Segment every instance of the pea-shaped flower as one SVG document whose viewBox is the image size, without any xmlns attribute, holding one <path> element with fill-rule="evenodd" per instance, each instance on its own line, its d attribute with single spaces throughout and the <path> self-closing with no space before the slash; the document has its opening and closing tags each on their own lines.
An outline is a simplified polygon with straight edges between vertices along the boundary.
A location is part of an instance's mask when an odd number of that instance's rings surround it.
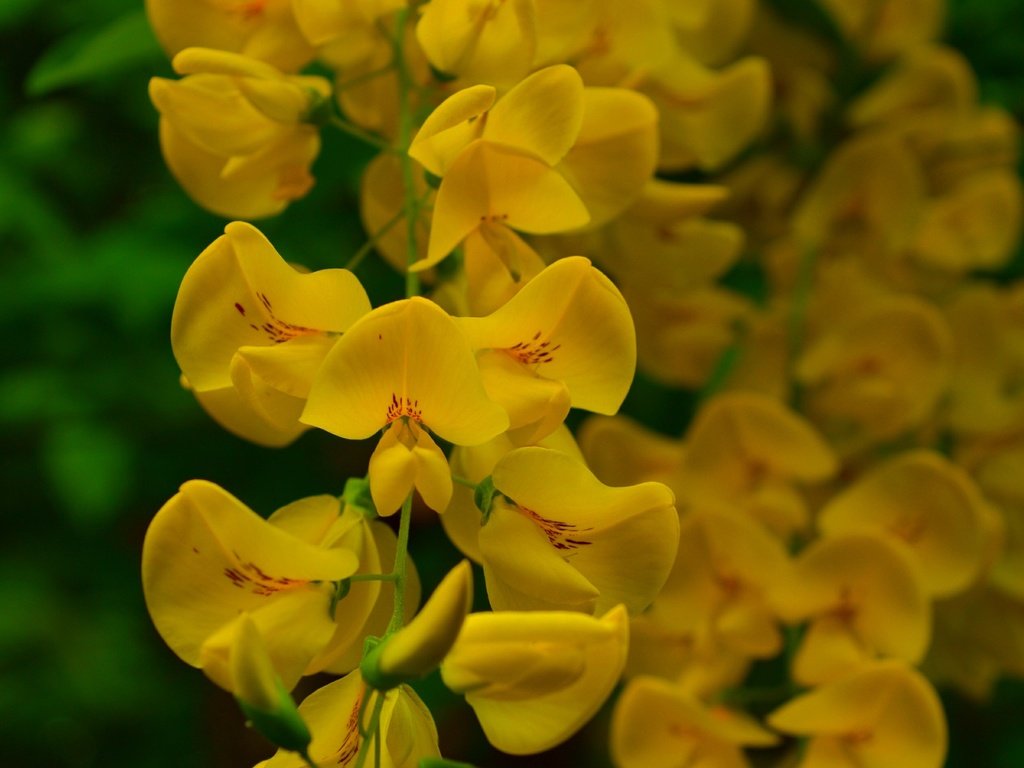
<svg viewBox="0 0 1024 768">
<path fill-rule="evenodd" d="M 146 0 L 147 15 L 158 40 L 171 57 L 187 48 L 197 46 L 238 53 L 266 62 L 287 72 L 297 71 L 313 58 L 313 50 L 298 28 L 292 10 L 293 0 Z"/>
<path fill-rule="evenodd" d="M 189 387 L 212 416 L 231 432 L 263 445 L 281 445 L 291 441 L 306 428 L 298 420 L 319 364 L 340 335 L 371 308 L 365 292 L 351 271 L 333 268 L 305 275 L 285 262 L 266 238 L 251 225 L 235 221 L 226 227 L 225 234 L 203 251 L 186 273 L 179 290 L 172 319 L 171 338 L 173 351 Z"/>
<path fill-rule="evenodd" d="M 238 54 L 189 47 L 172 60 L 176 72 L 187 77 L 178 82 L 154 77 L 150 83 L 150 97 L 161 115 L 160 140 L 164 157 L 173 175 L 192 198 L 203 207 L 225 217 L 252 219 L 271 216 L 283 211 L 291 201 L 303 197 L 315 183 L 309 169 L 320 150 L 319 128 L 307 121 L 314 108 L 331 94 L 330 83 L 321 77 L 285 75 L 271 65 Z"/>
<path fill-rule="evenodd" d="M 779 738 L 759 726 L 747 716 L 720 706 L 711 707 L 668 682 L 648 677 L 641 677 L 630 682 L 616 705 L 611 728 L 611 746 L 613 761 L 617 768 L 678 768 L 682 766 L 719 766 L 731 768 L 745 768 L 750 765 L 743 755 L 743 747 L 773 746 Z"/>
<path fill-rule="evenodd" d="M 497 311 L 483 318 L 461 318 L 458 322 L 475 350 L 488 395 L 508 411 L 512 438 L 528 445 L 548 435 L 563 421 L 571 406 L 606 414 L 616 413 L 631 384 L 636 363 L 635 333 L 627 305 L 616 287 L 584 257 L 569 257 L 546 268 Z"/>
<path fill-rule="evenodd" d="M 497 493 L 479 533 L 479 544 L 489 599 L 494 610 L 562 609 L 599 614 L 622 602 L 630 613 L 637 613 L 650 605 L 668 576 L 677 552 L 679 524 L 672 492 L 663 484 L 650 482 L 615 488 L 604 485 L 577 459 L 547 448 L 530 447 L 513 450 L 496 463 L 491 480 Z"/>
<path fill-rule="evenodd" d="M 336 627 L 330 608 L 334 582 L 351 576 L 359 566 L 357 555 L 346 547 L 316 546 L 263 519 L 217 485 L 203 481 L 189 481 L 154 517 L 143 544 L 142 575 L 145 600 L 156 628 L 174 652 L 187 663 L 198 668 L 224 689 L 234 689 L 230 660 L 239 633 L 250 619 L 264 639 L 274 668 L 287 689 L 291 689 L 335 633 Z"/>
<path fill-rule="evenodd" d="M 508 429 L 508 418 L 504 410 L 486 396 L 471 348 L 455 321 L 434 303 L 418 297 L 384 305 L 364 316 L 339 340 L 324 361 L 302 415 L 302 421 L 348 439 L 365 439 L 386 428 L 369 463 L 371 491 L 379 515 L 393 514 L 415 486 L 430 508 L 443 512 L 451 497 L 452 482 L 447 460 L 427 430 L 458 446 L 483 443 Z"/>
<path fill-rule="evenodd" d="M 491 744 L 504 752 L 522 755 L 545 751 L 568 739 L 592 717 L 608 697 L 621 674 L 625 662 L 628 637 L 628 623 L 625 608 L 618 606 L 599 619 L 574 613 L 556 612 L 506 612 L 469 614 L 455 644 L 441 666 L 443 683 L 455 692 L 465 694 Z"/>
<path fill-rule="evenodd" d="M 850 675 L 798 697 L 768 715 L 768 723 L 778 731 L 810 738 L 800 766 L 898 766 L 902 768 L 939 768 L 944 762 L 947 740 L 947 729 L 941 705 L 936 692 L 920 674 L 901 662 L 891 661 L 867 665 Z"/>
<path fill-rule="evenodd" d="M 365 699 L 371 694 L 358 671 L 354 672 L 313 692 L 299 705 L 298 711 L 313 736 L 307 752 L 314 765 L 350 768 L 356 764 L 360 751 L 376 749 L 376 744 L 361 732 L 370 718 Z M 440 757 L 436 727 L 430 712 L 411 687 L 403 685 L 385 693 L 379 721 L 381 766 L 388 768 L 415 768 L 423 758 Z M 274 756 L 258 764 L 257 768 L 308 768 L 309 764 L 303 757 L 291 751 L 279 750 Z"/>
</svg>

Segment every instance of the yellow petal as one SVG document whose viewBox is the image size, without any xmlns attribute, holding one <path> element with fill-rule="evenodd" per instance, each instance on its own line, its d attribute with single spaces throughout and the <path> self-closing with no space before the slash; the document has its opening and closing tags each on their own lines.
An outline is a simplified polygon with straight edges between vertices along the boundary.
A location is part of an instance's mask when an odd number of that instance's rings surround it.
<svg viewBox="0 0 1024 768">
<path fill-rule="evenodd" d="M 465 314 L 477 316 L 493 312 L 503 305 L 530 280 L 543 271 L 545 263 L 532 247 L 510 229 L 502 224 L 484 223 L 467 237 L 463 244 L 463 259 L 466 276 L 466 291 L 469 311 Z"/>
<path fill-rule="evenodd" d="M 527 152 L 551 166 L 558 164 L 574 144 L 583 138 L 580 134 L 585 112 L 585 92 L 582 79 L 575 69 L 567 65 L 556 65 L 538 71 L 521 81 L 498 101 L 489 112 L 483 134 L 485 140 Z M 628 120 L 627 116 L 619 114 L 618 120 Z"/>
<path fill-rule="evenodd" d="M 772 713 L 768 719 L 772 727 L 788 733 L 810 736 L 812 749 L 817 741 L 838 742 L 858 765 L 897 765 L 909 768 L 937 768 L 942 765 L 946 750 L 947 732 L 941 705 L 935 692 L 919 673 L 898 662 L 888 662 L 868 666 L 848 677 L 804 694 Z"/>
<path fill-rule="evenodd" d="M 364 439 L 402 415 L 421 422 L 445 440 L 458 444 L 480 444 L 508 428 L 508 418 L 502 409 L 486 397 L 471 349 L 454 320 L 434 303 L 420 297 L 384 305 L 361 318 L 337 343 L 326 358 L 309 397 L 302 421 L 346 438 Z"/>
<path fill-rule="evenodd" d="M 457 92 L 441 103 L 425 121 L 411 143 L 408 154 L 436 176 L 443 177 L 457 156 L 470 142 L 479 137 L 483 127 L 480 117 L 491 108 L 495 101 L 497 92 L 494 87 L 486 85 L 475 85 Z"/>
<path fill-rule="evenodd" d="M 377 513 L 382 516 L 390 516 L 397 511 L 414 488 L 416 473 L 416 460 L 407 442 L 415 443 L 415 438 L 408 436 L 409 426 L 400 422 L 387 430 L 381 438 L 369 461 L 369 472 L 371 492 Z"/>
<path fill-rule="evenodd" d="M 488 350 L 478 356 L 482 380 L 489 397 L 504 408 L 509 415 L 511 435 L 516 443 L 529 445 L 538 442 L 561 425 L 570 409 L 571 396 L 563 383 L 538 376 L 509 356 L 499 351 Z"/>
<path fill-rule="evenodd" d="M 235 620 L 240 610 L 250 612 L 264 636 L 275 642 L 271 654 L 286 685 L 293 686 L 301 671 L 334 629 L 328 617 L 326 637 L 321 636 L 325 627 L 322 621 L 329 598 L 327 587 L 318 583 L 349 577 L 359 565 L 355 555 L 347 550 L 325 550 L 309 545 L 269 524 L 220 488 L 204 481 L 191 481 L 159 511 L 148 529 L 143 551 L 143 587 L 148 607 L 159 632 L 171 648 L 188 663 L 199 667 L 206 643 Z M 265 629 L 289 620 L 310 635 L 290 651 Z M 225 666 L 231 637 L 230 631 L 217 645 L 223 648 Z M 287 654 L 287 670 L 277 665 Z M 214 680 L 227 687 L 225 680 Z"/>
<path fill-rule="evenodd" d="M 608 696 L 621 674 L 625 662 L 628 630 L 625 610 L 618 606 L 600 619 L 561 613 L 501 613 L 473 614 L 468 617 L 454 649 L 442 666 L 442 677 L 446 682 L 473 673 L 478 679 L 478 690 L 466 692 L 467 701 L 473 708 L 490 743 L 504 752 L 522 755 L 544 751 L 566 740 L 590 719 Z M 547 674 L 522 676 L 522 665 L 508 664 L 510 647 L 518 645 L 538 663 L 546 662 Z M 558 673 L 557 659 L 564 659 L 568 665 L 563 676 Z M 467 669 L 459 668 L 471 659 L 477 662 Z M 553 684 L 555 679 L 565 682 L 560 687 Z M 486 663 L 489 655 L 493 663 Z"/>
<path fill-rule="evenodd" d="M 289 444 L 309 428 L 296 420 L 284 427 L 267 421 L 259 412 L 253 410 L 249 396 L 243 395 L 232 385 L 224 388 L 194 393 L 199 404 L 221 426 L 236 436 L 265 447 L 281 447 Z"/>
<path fill-rule="evenodd" d="M 465 149 L 452 164 L 438 191 L 431 227 L 431 236 L 427 259 L 417 263 L 416 268 L 423 269 L 435 265 L 484 221 L 503 223 L 516 230 L 534 234 L 546 234 L 574 229 L 586 224 L 590 220 L 586 208 L 565 178 L 544 163 L 519 151 L 478 140 Z"/>
<path fill-rule="evenodd" d="M 191 46 L 235 52 L 266 62 L 284 71 L 297 71 L 312 59 L 314 52 L 299 30 L 292 15 L 290 2 L 271 0 L 248 7 L 232 0 L 146 0 L 146 11 L 156 36 L 167 53 L 172 56 Z"/>
<path fill-rule="evenodd" d="M 966 588 L 976 576 L 981 565 L 986 543 L 981 496 L 973 482 L 965 472 L 936 454 L 921 451 L 904 454 L 874 470 L 834 499 L 822 510 L 818 521 L 819 527 L 826 536 L 876 532 L 906 546 L 917 564 L 925 585 L 932 596 L 947 597 Z"/>
<path fill-rule="evenodd" d="M 617 288 L 582 256 L 557 261 L 526 285 L 504 306 L 485 318 L 464 318 L 459 321 L 474 347 L 506 351 L 538 375 L 564 383 L 572 396 L 572 405 L 601 413 L 614 413 L 621 404 L 632 380 L 636 357 L 635 334 L 628 308 Z"/>
<path fill-rule="evenodd" d="M 658 156 L 658 112 L 651 100 L 642 94 L 624 89 L 610 88 L 587 88 L 584 92 L 584 109 L 582 126 L 577 140 L 558 166 L 580 196 L 590 215 L 590 227 L 597 227 L 616 217 L 636 200 L 654 173 Z"/>
<path fill-rule="evenodd" d="M 649 605 L 664 583 L 674 560 L 678 541 L 678 519 L 671 490 L 657 482 L 619 488 L 602 485 L 580 461 L 552 449 L 532 447 L 511 451 L 494 467 L 493 482 L 498 491 L 514 501 L 521 521 L 503 513 L 523 538 L 528 536 L 531 543 L 548 548 L 543 557 L 554 568 L 551 554 L 576 570 L 600 592 L 596 610 L 621 601 L 634 614 Z M 516 563 L 510 553 L 501 551 L 501 536 L 488 530 L 493 518 L 481 529 L 480 540 L 485 562 L 494 568 L 498 557 L 506 566 L 521 571 L 531 566 Z M 501 579 L 517 589 L 524 589 L 529 578 L 534 594 L 542 599 L 544 576 L 524 574 Z M 536 531 L 528 531 L 522 521 L 532 524 Z"/>
</svg>

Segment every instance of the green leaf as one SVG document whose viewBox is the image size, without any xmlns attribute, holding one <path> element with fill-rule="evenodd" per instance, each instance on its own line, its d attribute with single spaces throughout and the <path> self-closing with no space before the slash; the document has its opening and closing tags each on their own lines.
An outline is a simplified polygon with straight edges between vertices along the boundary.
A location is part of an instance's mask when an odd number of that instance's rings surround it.
<svg viewBox="0 0 1024 768">
<path fill-rule="evenodd" d="M 162 54 L 144 11 L 140 10 L 123 16 L 98 30 L 94 29 L 74 33 L 56 42 L 36 62 L 26 79 L 26 92 L 32 96 L 41 96 L 59 88 L 95 81 L 146 65 L 150 60 L 159 60 Z"/>
</svg>

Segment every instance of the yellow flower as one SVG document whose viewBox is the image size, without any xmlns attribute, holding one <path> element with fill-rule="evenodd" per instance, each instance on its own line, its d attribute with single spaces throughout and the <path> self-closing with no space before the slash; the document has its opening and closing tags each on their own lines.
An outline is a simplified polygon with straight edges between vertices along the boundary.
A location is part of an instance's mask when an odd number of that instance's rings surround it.
<svg viewBox="0 0 1024 768">
<path fill-rule="evenodd" d="M 371 236 L 382 231 L 391 221 L 395 221 L 385 233 L 377 238 L 374 247 L 387 263 L 403 274 L 409 264 L 407 226 L 404 208 L 404 188 L 400 162 L 396 155 L 389 153 L 380 153 L 371 160 L 363 173 L 360 184 L 360 214 L 365 231 Z M 424 198 L 424 206 L 420 209 L 416 224 L 417 254 L 419 259 L 425 258 L 429 234 L 430 218 L 429 209 L 433 202 L 433 196 L 421 174 L 414 174 L 414 192 L 418 198 Z M 432 271 L 420 274 L 424 282 L 432 282 L 434 277 Z"/>
<path fill-rule="evenodd" d="M 452 483 L 446 459 L 426 429 L 459 446 L 483 443 L 508 428 L 508 418 L 503 409 L 486 396 L 471 348 L 455 321 L 435 304 L 419 297 L 380 306 L 355 323 L 328 354 L 312 387 L 301 420 L 348 439 L 364 439 L 388 427 L 370 461 L 371 490 L 379 515 L 392 515 L 415 486 L 431 508 L 442 511 L 450 500 Z"/>
<path fill-rule="evenodd" d="M 369 518 L 365 510 L 347 503 L 338 517 L 339 502 L 336 497 L 325 495 L 300 500 L 282 508 L 269 517 L 269 522 L 311 545 L 347 548 L 359 557 L 359 568 L 354 575 L 387 573 L 393 569 L 398 539 L 393 530 L 382 521 Z M 335 631 L 330 640 L 310 663 L 306 673 L 325 671 L 335 674 L 346 674 L 359 665 L 362 656 L 364 639 L 368 635 L 383 635 L 391 618 L 394 596 L 394 585 L 390 582 L 370 580 L 351 583 L 344 597 L 338 600 L 334 611 Z M 411 619 L 420 601 L 421 586 L 414 562 L 406 555 L 405 619 Z"/>
<path fill-rule="evenodd" d="M 313 734 L 307 753 L 315 765 L 349 768 L 355 765 L 359 751 L 376 749 L 359 731 L 368 725 L 370 709 L 360 709 L 370 692 L 357 670 L 313 692 L 297 708 Z M 403 685 L 386 693 L 380 719 L 381 768 L 417 768 L 423 758 L 440 756 L 437 740 L 437 732 L 430 712 L 411 687 Z M 257 768 L 308 768 L 308 764 L 300 755 L 280 749 L 274 756 L 258 764 Z M 360 723 L 361 710 L 364 718 Z"/>
<path fill-rule="evenodd" d="M 633 627 L 647 639 L 635 664 L 631 656 L 630 666 L 674 680 L 682 672 L 691 653 L 712 657 L 722 652 L 748 658 L 769 658 L 780 652 L 782 639 L 768 596 L 785 574 L 787 559 L 781 543 L 740 512 L 711 505 L 699 505 L 687 513 L 681 522 L 679 549 L 674 566 L 664 586 L 648 610 L 633 620 Z"/>
<path fill-rule="evenodd" d="M 610 416 L 593 416 L 584 421 L 579 430 L 577 438 L 587 465 L 599 480 L 608 485 L 619 486 L 651 481 L 665 483 L 679 498 L 684 494 L 685 482 L 681 475 L 683 456 L 683 444 L 681 440 L 665 437 L 622 415 Z"/>
<path fill-rule="evenodd" d="M 679 523 L 671 490 L 655 482 L 613 489 L 599 482 L 579 460 L 547 448 L 526 447 L 508 453 L 495 465 L 492 480 L 498 494 L 479 532 L 479 544 L 490 603 L 495 610 L 563 609 L 599 614 L 622 602 L 634 614 L 650 605 L 667 578 L 677 551 Z"/>
<path fill-rule="evenodd" d="M 928 682 L 918 673 L 902 662 L 883 662 L 865 666 L 848 676 L 798 697 L 771 713 L 767 719 L 770 726 L 783 732 L 811 738 L 799 766 L 809 768 L 820 766 L 843 768 L 870 765 L 910 768 L 940 768 L 944 760 L 947 742 L 946 723 L 938 696 Z"/>
<path fill-rule="evenodd" d="M 420 611 L 411 622 L 386 639 L 365 657 L 360 668 L 365 678 L 378 688 L 389 688 L 406 680 L 412 680 L 425 676 L 437 668 L 456 640 L 472 604 L 473 592 L 472 568 L 468 560 L 464 560 L 445 576 Z"/>
<path fill-rule="evenodd" d="M 804 684 L 816 684 L 831 680 L 876 657 L 895 657 L 915 664 L 922 659 L 929 642 L 931 614 L 928 598 L 909 557 L 894 545 L 877 536 L 849 534 L 816 541 L 800 554 L 786 578 L 780 580 L 771 599 L 779 616 L 790 623 L 810 621 L 793 665 L 792 679 Z"/>
<path fill-rule="evenodd" d="M 745 768 L 750 765 L 743 754 L 743 747 L 767 747 L 777 743 L 778 737 L 762 728 L 745 715 L 719 706 L 708 706 L 670 683 L 654 678 L 641 677 L 631 681 L 616 704 L 611 727 L 611 750 L 615 768 L 680 768 L 684 766 L 714 766 L 718 768 Z"/>
<path fill-rule="evenodd" d="M 432 66 L 441 72 L 470 82 L 509 85 L 522 79 L 531 69 L 536 48 L 535 5 L 531 0 L 432 0 L 424 8 L 416 29 L 416 37 Z"/>
<path fill-rule="evenodd" d="M 348 56 L 354 61 L 366 55 L 367 49 L 372 46 L 377 29 L 375 25 L 384 17 L 406 6 L 408 0 L 291 0 L 292 9 L 297 23 L 303 34 L 312 45 L 318 48 L 325 46 L 346 47 Z"/>
<path fill-rule="evenodd" d="M 628 623 L 624 607 L 618 606 L 599 619 L 574 613 L 554 612 L 517 612 L 479 613 L 468 615 L 456 644 L 440 667 L 445 686 L 463 695 L 473 708 L 489 742 L 501 751 L 517 755 L 534 754 L 551 748 L 572 736 L 598 711 L 620 677 L 625 662 L 628 637 Z"/>
<path fill-rule="evenodd" d="M 319 129 L 307 121 L 313 108 L 330 96 L 330 83 L 316 76 L 286 76 L 271 65 L 242 55 L 207 49 L 189 48 L 174 56 L 174 71 L 187 76 L 178 82 L 154 77 L 150 83 L 150 98 L 161 114 L 160 129 L 161 148 L 171 172 L 190 196 L 203 207 L 222 216 L 251 219 L 275 215 L 285 209 L 291 201 L 303 197 L 315 183 L 308 170 L 320 149 Z"/>
<path fill-rule="evenodd" d="M 159 633 L 178 656 L 227 690 L 234 689 L 229 656 L 244 622 L 251 620 L 264 638 L 273 667 L 287 689 L 291 689 L 335 633 L 335 624 L 329 609 L 333 582 L 349 577 L 358 569 L 358 558 L 349 548 L 311 545 L 270 522 L 265 521 L 220 487 L 204 481 L 190 481 L 157 513 L 149 527 L 143 546 L 142 578 L 147 607 Z"/>
<path fill-rule="evenodd" d="M 875 0 L 821 0 L 821 3 L 832 16 L 844 34 L 860 48 L 870 59 L 883 60 L 895 57 L 937 37 L 941 31 L 946 4 L 941 0 Z"/>
<path fill-rule="evenodd" d="M 616 287 L 584 257 L 570 257 L 547 267 L 498 310 L 483 318 L 459 318 L 459 324 L 476 352 L 487 394 L 508 411 L 512 440 L 529 445 L 551 433 L 563 421 L 571 406 L 606 414 L 617 412 L 631 384 L 636 364 L 635 333 L 627 305 Z"/>
<path fill-rule="evenodd" d="M 809 423 L 780 403 L 760 394 L 738 392 L 718 395 L 700 409 L 686 436 L 686 449 L 682 468 L 687 495 L 697 505 L 705 499 L 717 499 L 741 509 L 781 534 L 787 534 L 807 525 L 808 519 L 806 504 L 797 489 L 796 483 L 816 483 L 826 480 L 836 471 L 837 463 L 831 449 Z"/>
<path fill-rule="evenodd" d="M 238 53 L 266 62 L 287 72 L 296 72 L 313 58 L 313 50 L 296 25 L 291 0 L 146 0 L 146 9 L 151 26 L 164 49 L 172 57 L 188 47 L 202 47 Z"/>
<path fill-rule="evenodd" d="M 172 316 L 171 339 L 175 356 L 188 384 L 204 407 L 228 430 L 263 445 L 286 445 L 306 428 L 297 421 L 319 365 L 338 337 L 370 309 L 369 298 L 353 274 L 344 269 L 328 269 L 305 275 L 286 263 L 258 229 L 236 221 L 195 260 L 183 279 Z"/>
<path fill-rule="evenodd" d="M 904 546 L 917 566 L 927 590 L 933 597 L 948 597 L 967 588 L 978 576 L 988 542 L 986 534 L 984 503 L 980 493 L 968 474 L 937 454 L 922 450 L 903 454 L 874 469 L 830 501 L 818 516 L 818 528 L 827 536 L 855 533 L 876 533 Z"/>
<path fill-rule="evenodd" d="M 475 489 L 460 484 L 454 488 L 451 501 L 441 518 L 441 522 L 452 543 L 467 557 L 478 563 L 483 562 L 477 538 L 482 521 L 481 512 L 475 501 Z M 476 446 L 458 446 L 453 449 L 450 459 L 452 473 L 477 484 L 490 476 L 499 460 L 517 447 L 505 433 L 486 443 Z M 538 443 L 538 445 L 564 453 L 582 462 L 583 458 L 572 434 L 564 424 Z"/>
</svg>

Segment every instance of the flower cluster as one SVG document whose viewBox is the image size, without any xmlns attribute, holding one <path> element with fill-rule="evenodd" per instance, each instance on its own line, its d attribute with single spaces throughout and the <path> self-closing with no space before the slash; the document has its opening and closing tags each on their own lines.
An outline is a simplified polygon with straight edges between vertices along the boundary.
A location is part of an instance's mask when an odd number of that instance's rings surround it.
<svg viewBox="0 0 1024 768">
<path fill-rule="evenodd" d="M 185 273 L 173 312 L 171 342 L 184 384 L 222 427 L 261 446 L 285 447 L 310 428 L 375 444 L 364 477 L 347 478 L 342 494 L 305 497 L 263 518 L 216 484 L 190 480 L 154 517 L 143 548 L 143 589 L 154 624 L 173 652 L 236 697 L 249 721 L 281 749 L 260 766 L 443 766 L 434 719 L 409 683 L 439 668 L 444 685 L 467 700 L 492 746 L 519 756 L 548 750 L 579 731 L 626 678 L 611 721 L 610 750 L 617 768 L 680 765 L 747 766 L 746 748 L 774 750 L 791 764 L 938 768 L 945 754 L 946 726 L 935 682 L 984 696 L 1001 674 L 1024 675 L 1024 471 L 1024 392 L 1018 381 L 1024 334 L 1018 287 L 998 277 L 1018 241 L 1022 198 L 1012 119 L 979 103 L 970 66 L 938 41 L 942 2 L 819 2 L 830 35 L 797 24 L 759 0 L 248 0 L 146 0 L 151 24 L 182 78 L 150 83 L 169 170 L 198 205 L 233 220 Z M 310 271 L 287 262 L 250 220 L 276 215 L 310 191 L 323 133 L 338 129 L 378 150 L 361 177 L 359 210 L 370 240 L 344 267 Z M 420 585 L 408 553 L 413 503 L 429 508 L 484 581 L 490 611 L 471 612 L 474 571 L 466 561 L 451 571 L 420 609 Z M 406 296 L 374 307 L 353 269 L 373 250 L 405 276 Z M 619 414 L 639 368 L 665 407 L 645 425 Z M 290 694 L 302 676 L 325 672 L 340 677 L 295 705 Z M 572 409 L 591 412 L 574 436 L 565 423 Z M 668 437 L 685 408 L 697 406 L 685 432 Z"/>
</svg>

